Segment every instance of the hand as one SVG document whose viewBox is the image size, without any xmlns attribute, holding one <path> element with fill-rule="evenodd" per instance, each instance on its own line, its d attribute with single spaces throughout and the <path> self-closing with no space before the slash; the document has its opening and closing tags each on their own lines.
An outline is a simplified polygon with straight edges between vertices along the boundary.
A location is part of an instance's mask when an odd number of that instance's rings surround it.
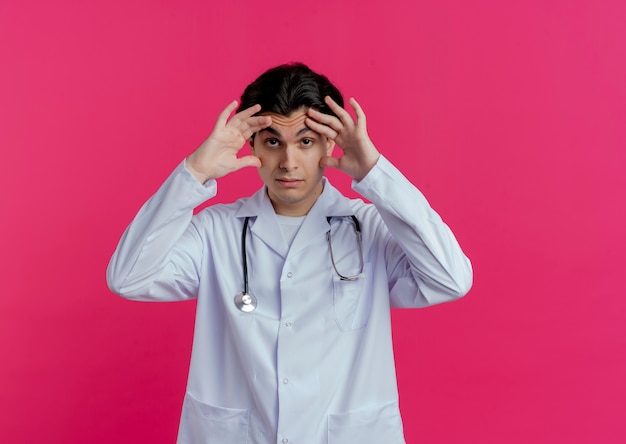
<svg viewBox="0 0 626 444">
<path fill-rule="evenodd" d="M 362 109 L 353 97 L 348 100 L 356 115 L 356 123 L 348 112 L 327 96 L 324 101 L 339 118 L 311 109 L 307 111 L 308 117 L 305 123 L 312 130 L 334 141 L 343 150 L 343 155 L 339 158 L 330 156 L 323 158 L 320 162 L 321 167 L 327 166 L 339 169 L 349 175 L 356 180 L 362 180 L 377 162 L 380 154 L 369 137 L 366 126 L 366 117 Z"/>
<path fill-rule="evenodd" d="M 219 115 L 214 128 L 209 136 L 186 160 L 186 166 L 189 170 L 201 183 L 224 176 L 229 173 L 248 166 L 261 167 L 261 162 L 257 157 L 250 155 L 241 157 L 237 157 L 238 152 L 253 134 L 272 124 L 271 116 L 253 116 L 261 109 L 260 105 L 255 105 L 234 115 L 229 121 L 228 118 L 239 103 L 233 100 Z"/>
</svg>

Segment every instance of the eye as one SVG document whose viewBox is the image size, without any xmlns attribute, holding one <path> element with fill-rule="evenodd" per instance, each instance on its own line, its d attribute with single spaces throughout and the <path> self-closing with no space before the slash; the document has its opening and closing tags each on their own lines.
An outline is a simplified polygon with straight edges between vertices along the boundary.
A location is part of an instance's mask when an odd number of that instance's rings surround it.
<svg viewBox="0 0 626 444">
<path fill-rule="evenodd" d="M 280 143 L 278 139 L 274 138 L 269 138 L 265 140 L 266 147 L 267 146 L 273 148 L 278 147 Z"/>
<path fill-rule="evenodd" d="M 310 147 L 315 143 L 314 139 L 308 138 L 304 138 L 303 140 L 302 138 L 301 144 L 305 147 Z"/>
</svg>

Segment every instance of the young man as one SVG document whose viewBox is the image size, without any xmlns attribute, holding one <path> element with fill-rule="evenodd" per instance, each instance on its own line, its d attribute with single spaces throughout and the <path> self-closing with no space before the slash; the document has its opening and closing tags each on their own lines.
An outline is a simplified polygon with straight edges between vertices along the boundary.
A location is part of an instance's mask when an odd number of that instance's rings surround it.
<svg viewBox="0 0 626 444">
<path fill-rule="evenodd" d="M 472 279 L 471 266 L 451 232 L 421 194 L 374 146 L 367 134 L 365 114 L 354 98 L 350 100 L 356 120 L 344 109 L 341 94 L 327 79 L 301 64 L 279 66 L 264 73 L 244 91 L 239 112 L 229 119 L 237 104 L 233 102 L 221 113 L 211 134 L 173 173 L 141 210 L 125 232 L 108 267 L 107 278 L 112 291 L 130 299 L 150 301 L 197 299 L 197 313 L 188 385 L 183 405 L 178 443 L 324 443 L 395 444 L 404 442 L 399 408 L 391 338 L 390 307 L 421 307 L 456 299 L 469 291 Z M 216 195 L 218 178 L 246 166 L 256 166 L 265 186 L 252 196 L 229 205 L 213 205 L 192 217 L 193 208 Z M 345 198 L 322 176 L 326 166 L 337 168 L 353 178 L 353 188 L 374 204 Z M 236 157 L 247 140 L 254 155 Z M 342 150 L 341 158 L 330 157 L 336 143 Z"/>
</svg>

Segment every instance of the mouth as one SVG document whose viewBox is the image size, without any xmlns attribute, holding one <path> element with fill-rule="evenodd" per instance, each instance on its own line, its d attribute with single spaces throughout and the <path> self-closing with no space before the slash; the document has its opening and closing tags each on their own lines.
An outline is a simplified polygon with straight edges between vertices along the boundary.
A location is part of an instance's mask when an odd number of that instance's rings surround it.
<svg viewBox="0 0 626 444">
<path fill-rule="evenodd" d="M 292 188 L 296 187 L 301 184 L 304 181 L 300 179 L 290 178 L 277 178 L 276 181 L 282 186 L 286 188 Z"/>
</svg>

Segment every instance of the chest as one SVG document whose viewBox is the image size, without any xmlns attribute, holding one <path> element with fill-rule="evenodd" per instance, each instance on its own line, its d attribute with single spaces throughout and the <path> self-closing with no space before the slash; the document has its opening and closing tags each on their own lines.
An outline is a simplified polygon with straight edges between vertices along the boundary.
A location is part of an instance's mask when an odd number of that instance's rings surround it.
<svg viewBox="0 0 626 444">
<path fill-rule="evenodd" d="M 207 246 L 206 277 L 206 292 L 213 302 L 222 305 L 227 315 L 237 320 L 243 315 L 234 302 L 235 296 L 243 291 L 246 279 L 249 293 L 255 298 L 255 310 L 244 314 L 250 317 L 275 322 L 285 319 L 328 323 L 336 318 L 337 313 L 349 312 L 361 306 L 366 313 L 368 294 L 371 288 L 371 262 L 375 260 L 372 250 L 358 235 L 351 222 L 333 222 L 329 224 L 324 221 L 326 225 L 320 229 L 312 230 L 300 229 L 289 248 L 283 239 L 280 230 L 276 229 L 272 236 L 260 236 L 249 230 L 245 237 L 245 253 L 242 249 L 242 233 L 235 229 L 225 236 Z M 340 277 L 359 277 L 350 281 Z"/>
</svg>

